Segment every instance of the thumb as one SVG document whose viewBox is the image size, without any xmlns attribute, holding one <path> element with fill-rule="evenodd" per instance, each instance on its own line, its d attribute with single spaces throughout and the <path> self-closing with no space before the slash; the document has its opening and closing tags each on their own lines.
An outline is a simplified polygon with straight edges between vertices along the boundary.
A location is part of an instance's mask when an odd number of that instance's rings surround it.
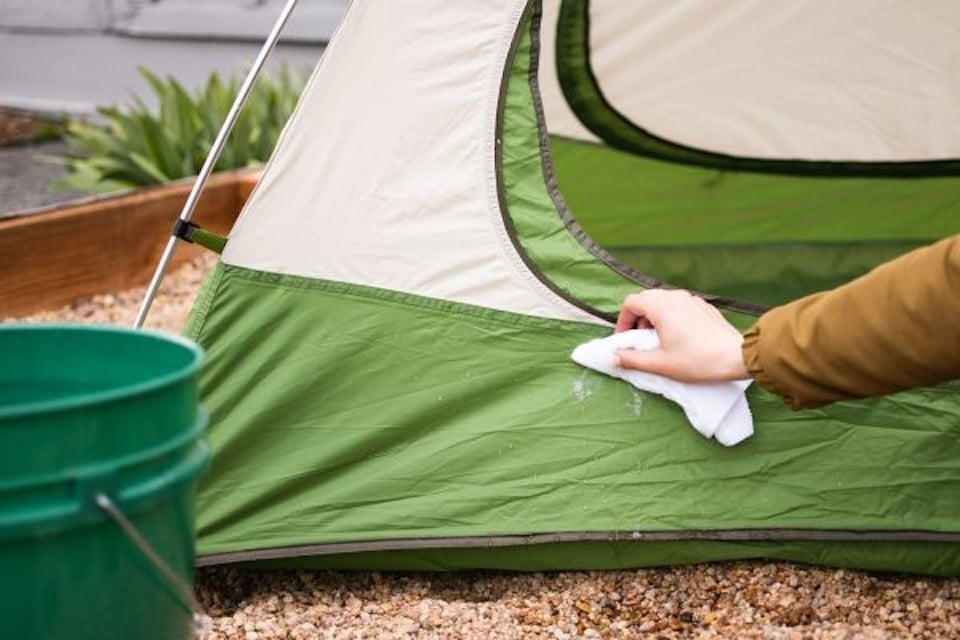
<svg viewBox="0 0 960 640">
<path fill-rule="evenodd" d="M 624 368 L 637 370 L 660 375 L 666 375 L 670 368 L 670 364 L 665 352 L 660 348 L 651 350 L 623 349 L 616 352 L 615 357 L 615 365 Z"/>
</svg>

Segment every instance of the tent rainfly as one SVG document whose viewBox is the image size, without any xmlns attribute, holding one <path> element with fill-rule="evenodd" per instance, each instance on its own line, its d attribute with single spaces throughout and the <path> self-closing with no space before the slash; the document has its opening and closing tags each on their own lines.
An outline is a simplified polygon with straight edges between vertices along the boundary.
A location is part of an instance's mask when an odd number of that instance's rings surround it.
<svg viewBox="0 0 960 640">
<path fill-rule="evenodd" d="M 621 299 L 637 289 L 665 283 L 701 291 L 737 325 L 745 328 L 764 307 L 847 281 L 885 260 L 960 229 L 960 4 L 950 0 L 919 3 L 730 1 L 726 3 L 592 0 L 355 0 L 310 81 L 191 315 L 188 332 L 208 353 L 200 391 L 210 415 L 214 457 L 198 493 L 198 562 L 280 566 L 397 569 L 505 568 L 519 570 L 617 568 L 755 558 L 935 574 L 960 574 L 960 385 L 952 384 L 794 413 L 755 385 L 748 393 L 757 435 L 730 450 L 695 434 L 676 405 L 576 365 L 568 357 L 575 345 L 609 333 Z"/>
</svg>

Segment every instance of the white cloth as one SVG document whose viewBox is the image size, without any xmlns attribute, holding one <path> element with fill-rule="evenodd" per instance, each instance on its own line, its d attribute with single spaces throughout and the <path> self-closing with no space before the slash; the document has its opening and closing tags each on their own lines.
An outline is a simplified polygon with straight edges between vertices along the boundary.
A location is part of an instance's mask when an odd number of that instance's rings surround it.
<svg viewBox="0 0 960 640">
<path fill-rule="evenodd" d="M 659 375 L 618 367 L 614 364 L 615 352 L 624 349 L 653 350 L 659 346 L 659 338 L 653 329 L 637 329 L 614 334 L 604 338 L 592 340 L 580 345 L 572 352 L 571 357 L 577 363 L 610 376 L 625 380 L 639 389 L 658 394 L 680 405 L 692 426 L 705 437 L 712 437 L 725 446 L 732 446 L 744 440 L 753 434 L 753 419 L 744 393 L 751 380 L 715 383 L 682 383 Z"/>
</svg>

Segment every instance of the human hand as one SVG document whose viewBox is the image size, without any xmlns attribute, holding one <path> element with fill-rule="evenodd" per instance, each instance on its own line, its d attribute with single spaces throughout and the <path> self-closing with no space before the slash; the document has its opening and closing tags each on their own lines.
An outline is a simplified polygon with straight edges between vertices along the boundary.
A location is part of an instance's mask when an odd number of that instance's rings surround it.
<svg viewBox="0 0 960 640">
<path fill-rule="evenodd" d="M 649 351 L 629 349 L 617 352 L 617 366 L 658 374 L 683 382 L 717 382 L 749 378 L 742 356 L 742 337 L 739 331 L 726 320 L 717 309 L 702 299 L 682 290 L 665 290 L 655 289 L 629 295 L 623 302 L 616 325 L 616 332 L 637 328 L 652 328 L 656 330 L 660 341 L 659 348 Z"/>
</svg>

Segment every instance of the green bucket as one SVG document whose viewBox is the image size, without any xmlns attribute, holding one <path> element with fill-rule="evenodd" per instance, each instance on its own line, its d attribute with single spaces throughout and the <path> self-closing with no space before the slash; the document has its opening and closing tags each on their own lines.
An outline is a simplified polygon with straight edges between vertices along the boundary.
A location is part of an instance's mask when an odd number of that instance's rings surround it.
<svg viewBox="0 0 960 640">
<path fill-rule="evenodd" d="M 0 568 L 0 623 L 11 638 L 136 638 L 162 640 L 190 638 L 193 622 L 194 486 L 210 455 L 204 436 L 205 416 L 198 408 L 197 377 L 202 355 L 198 347 L 186 340 L 153 332 L 86 326 L 46 325 L 0 325 Z"/>
</svg>

